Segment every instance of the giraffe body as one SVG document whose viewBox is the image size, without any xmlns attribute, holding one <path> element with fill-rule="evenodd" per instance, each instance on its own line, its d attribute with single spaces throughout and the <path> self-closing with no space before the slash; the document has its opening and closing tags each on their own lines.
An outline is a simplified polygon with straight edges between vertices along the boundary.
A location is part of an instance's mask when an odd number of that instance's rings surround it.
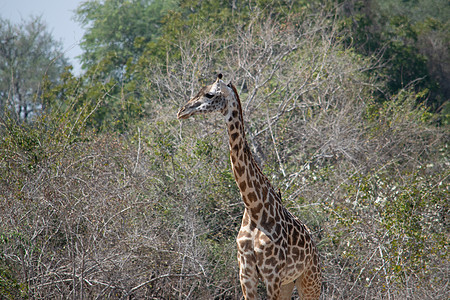
<svg viewBox="0 0 450 300">
<path fill-rule="evenodd" d="M 237 237 L 238 259 L 240 270 L 240 280 L 243 293 L 245 299 L 257 299 L 257 287 L 259 279 L 263 281 L 266 287 L 269 299 L 290 299 L 294 286 L 298 289 L 301 299 L 319 299 L 321 286 L 321 275 L 318 252 L 305 225 L 291 214 L 282 204 L 280 194 L 275 190 L 254 159 L 245 137 L 244 125 L 241 104 L 236 89 L 231 83 L 227 85 L 222 81 L 221 74 L 213 85 L 201 89 L 199 93 L 180 109 L 177 116 L 181 119 L 186 118 L 194 114 L 220 111 L 224 115 L 228 131 L 231 163 L 234 176 L 240 191 L 245 207 L 240 230 Z"/>
</svg>

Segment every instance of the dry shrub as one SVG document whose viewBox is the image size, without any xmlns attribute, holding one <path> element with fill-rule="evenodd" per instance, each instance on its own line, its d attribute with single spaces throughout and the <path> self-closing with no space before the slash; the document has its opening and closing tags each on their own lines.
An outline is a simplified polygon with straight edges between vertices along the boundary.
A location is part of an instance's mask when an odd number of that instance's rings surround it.
<svg viewBox="0 0 450 300">
<path fill-rule="evenodd" d="M 56 153 L 48 153 L 47 157 L 34 164 L 32 170 L 17 171 L 13 179 L 18 183 L 14 185 L 2 176 L 2 189 L 7 197 L 2 197 L 2 234 L 5 238 L 2 244 L 3 260 L 15 266 L 19 277 L 26 285 L 26 293 L 35 298 L 99 298 L 154 297 L 167 298 L 176 295 L 186 295 L 201 287 L 206 275 L 204 267 L 206 256 L 202 247 L 194 247 L 199 234 L 196 230 L 199 226 L 186 204 L 170 214 L 183 213 L 184 223 L 178 224 L 164 216 L 169 208 L 164 206 L 175 198 L 182 199 L 181 195 L 166 196 L 167 189 L 159 184 L 144 148 L 129 147 L 123 139 L 111 136 L 90 137 L 88 142 L 75 143 Z M 10 152 L 5 149 L 2 163 L 9 166 L 19 165 L 25 163 L 22 159 L 27 153 Z"/>
</svg>

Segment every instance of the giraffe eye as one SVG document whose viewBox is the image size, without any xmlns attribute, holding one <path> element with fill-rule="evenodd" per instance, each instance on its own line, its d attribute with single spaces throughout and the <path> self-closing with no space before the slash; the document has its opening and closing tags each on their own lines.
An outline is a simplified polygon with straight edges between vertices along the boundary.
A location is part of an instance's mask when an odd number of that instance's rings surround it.
<svg viewBox="0 0 450 300">
<path fill-rule="evenodd" d="M 205 94 L 205 98 L 206 97 L 210 99 L 214 97 L 214 95 L 210 93 L 206 93 L 208 94 Z"/>
</svg>

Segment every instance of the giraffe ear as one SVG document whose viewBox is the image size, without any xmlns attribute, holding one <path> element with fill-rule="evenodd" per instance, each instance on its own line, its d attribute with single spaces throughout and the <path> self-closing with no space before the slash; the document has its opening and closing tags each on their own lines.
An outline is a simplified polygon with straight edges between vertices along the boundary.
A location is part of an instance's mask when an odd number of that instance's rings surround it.
<svg viewBox="0 0 450 300">
<path fill-rule="evenodd" d="M 227 86 L 231 88 L 232 84 L 231 80 L 227 85 Z"/>
</svg>

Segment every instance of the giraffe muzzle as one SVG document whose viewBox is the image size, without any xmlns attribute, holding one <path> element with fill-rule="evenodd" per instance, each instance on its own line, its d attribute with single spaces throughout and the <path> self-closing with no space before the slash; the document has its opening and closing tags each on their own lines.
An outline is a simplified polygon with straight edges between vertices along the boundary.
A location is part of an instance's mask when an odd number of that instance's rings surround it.
<svg viewBox="0 0 450 300">
<path fill-rule="evenodd" d="M 177 116 L 177 118 L 180 119 L 187 119 L 190 115 L 190 114 L 185 112 L 185 108 L 183 107 L 178 111 Z"/>
</svg>

